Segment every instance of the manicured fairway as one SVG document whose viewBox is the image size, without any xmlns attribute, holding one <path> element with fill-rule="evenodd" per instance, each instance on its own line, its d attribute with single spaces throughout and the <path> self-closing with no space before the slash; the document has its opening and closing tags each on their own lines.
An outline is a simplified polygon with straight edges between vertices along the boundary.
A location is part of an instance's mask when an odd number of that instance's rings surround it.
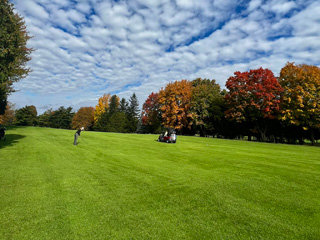
<svg viewBox="0 0 320 240">
<path fill-rule="evenodd" d="M 157 135 L 145 135 L 87 132 L 80 133 L 88 145 L 80 137 L 78 146 L 73 146 L 73 131 L 55 129 L 26 127 L 8 129 L 6 142 L 0 142 L 0 239 L 50 239 L 54 240 L 67 239 L 288 239 L 320 239 L 320 147 L 258 143 L 252 142 L 179 136 L 176 144 L 157 143 Z"/>
</svg>

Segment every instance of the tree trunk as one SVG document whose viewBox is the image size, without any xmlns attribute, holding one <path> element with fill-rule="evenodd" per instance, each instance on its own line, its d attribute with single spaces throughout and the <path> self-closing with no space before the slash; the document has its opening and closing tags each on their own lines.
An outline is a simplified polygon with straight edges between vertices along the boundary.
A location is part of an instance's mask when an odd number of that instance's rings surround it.
<svg viewBox="0 0 320 240">
<path fill-rule="evenodd" d="M 200 125 L 200 137 L 205 137 L 206 136 L 205 131 L 204 125 Z"/>
<path fill-rule="evenodd" d="M 312 127 L 310 130 L 311 131 L 310 133 L 311 137 L 310 135 L 311 138 L 311 141 L 312 145 L 315 145 L 314 130 Z"/>
<path fill-rule="evenodd" d="M 257 128 L 260 134 L 260 138 L 261 136 L 260 140 L 263 142 L 266 142 L 267 140 L 266 131 L 267 133 L 267 127 L 266 125 L 262 126 L 259 126 L 258 122 L 257 124 Z"/>
</svg>

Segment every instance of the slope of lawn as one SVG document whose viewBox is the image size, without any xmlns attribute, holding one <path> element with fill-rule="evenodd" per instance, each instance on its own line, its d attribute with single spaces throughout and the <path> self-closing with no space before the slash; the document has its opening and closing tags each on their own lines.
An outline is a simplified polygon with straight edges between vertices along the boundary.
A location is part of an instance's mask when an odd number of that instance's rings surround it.
<svg viewBox="0 0 320 240">
<path fill-rule="evenodd" d="M 77 146 L 73 146 L 74 131 L 44 128 L 24 127 L 7 129 L 7 142 L 0 142 L 0 239 L 170 239 L 320 239 L 320 147 L 262 143 L 217 139 L 179 136 L 176 144 L 157 143 L 157 135 L 145 135 L 87 132 L 82 132 Z"/>
</svg>

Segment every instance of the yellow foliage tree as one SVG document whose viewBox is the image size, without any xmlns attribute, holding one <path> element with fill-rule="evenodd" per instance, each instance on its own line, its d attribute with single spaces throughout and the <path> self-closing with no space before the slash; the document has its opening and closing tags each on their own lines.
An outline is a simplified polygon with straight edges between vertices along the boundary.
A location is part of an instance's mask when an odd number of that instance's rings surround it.
<svg viewBox="0 0 320 240">
<path fill-rule="evenodd" d="M 109 107 L 109 102 L 111 98 L 111 96 L 108 92 L 108 94 L 104 94 L 103 96 L 99 98 L 98 103 L 95 107 L 94 116 L 94 123 L 96 123 L 103 112 L 104 113 Z"/>
<path fill-rule="evenodd" d="M 282 112 L 282 120 L 298 126 L 302 126 L 306 130 L 311 129 L 311 139 L 314 144 L 313 130 L 319 128 L 320 128 L 320 67 L 309 65 L 296 65 L 293 63 L 287 63 L 285 67 L 281 69 L 279 80 L 279 82 L 284 89 L 282 97 L 282 104 L 281 108 Z"/>
</svg>

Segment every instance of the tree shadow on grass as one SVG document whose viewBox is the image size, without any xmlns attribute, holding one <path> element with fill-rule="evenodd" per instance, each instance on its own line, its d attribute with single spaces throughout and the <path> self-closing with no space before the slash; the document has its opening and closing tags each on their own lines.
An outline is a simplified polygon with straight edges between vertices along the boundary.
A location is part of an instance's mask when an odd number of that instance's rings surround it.
<svg viewBox="0 0 320 240">
<path fill-rule="evenodd" d="M 0 142 L 0 149 L 4 148 L 5 147 L 13 146 L 15 144 L 19 142 L 19 140 L 25 137 L 24 135 L 14 134 L 6 134 L 5 137 L 5 141 L 3 138 Z"/>
</svg>

